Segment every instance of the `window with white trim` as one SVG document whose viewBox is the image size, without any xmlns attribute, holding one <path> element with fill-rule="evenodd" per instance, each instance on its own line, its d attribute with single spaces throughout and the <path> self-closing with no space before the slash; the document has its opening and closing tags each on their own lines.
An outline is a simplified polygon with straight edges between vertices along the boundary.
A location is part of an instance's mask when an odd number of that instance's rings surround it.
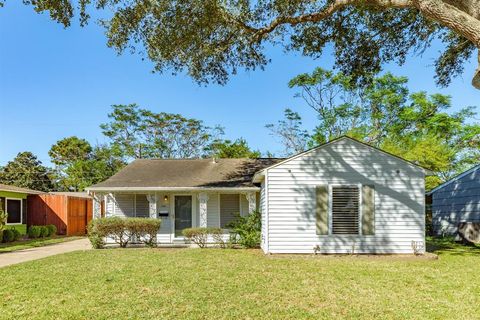
<svg viewBox="0 0 480 320">
<path fill-rule="evenodd" d="M 350 235 L 360 235 L 360 189 L 357 185 L 353 186 L 348 185 L 346 186 L 332 186 L 331 193 L 331 234 Z"/>
<path fill-rule="evenodd" d="M 21 224 L 22 222 L 22 200 L 20 199 L 8 199 L 7 197 L 6 202 L 7 224 Z"/>
</svg>

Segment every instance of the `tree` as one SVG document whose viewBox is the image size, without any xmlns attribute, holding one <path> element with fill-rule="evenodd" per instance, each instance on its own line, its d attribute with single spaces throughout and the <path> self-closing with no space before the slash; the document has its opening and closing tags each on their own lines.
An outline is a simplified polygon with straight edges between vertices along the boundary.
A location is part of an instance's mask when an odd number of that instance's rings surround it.
<svg viewBox="0 0 480 320">
<path fill-rule="evenodd" d="M 6 166 L 4 166 L 0 172 L 0 183 L 20 187 L 47 192 L 53 190 L 53 184 L 50 177 L 51 173 L 48 168 L 42 165 L 41 161 L 39 161 L 35 155 L 30 152 L 20 152 L 13 160 L 8 162 Z"/>
<path fill-rule="evenodd" d="M 464 108 L 454 113 L 445 112 L 451 107 L 451 100 L 449 96 L 438 94 L 429 95 L 425 92 L 410 93 L 407 87 L 408 78 L 398 77 L 388 73 L 374 78 L 368 86 L 356 86 L 351 83 L 348 76 L 317 68 L 312 74 L 300 74 L 289 82 L 290 87 L 300 90 L 296 95 L 304 100 L 306 104 L 318 113 L 318 124 L 312 135 L 305 131 L 305 136 L 309 137 L 308 146 L 314 146 L 329 141 L 342 135 L 348 135 L 417 163 L 435 172 L 436 176 L 427 178 L 427 187 L 432 187 L 480 161 L 480 125 L 468 122 L 476 116 L 474 107 Z M 291 136 L 296 136 L 295 132 L 302 132 L 301 119 L 297 114 L 296 120 L 301 124 L 295 126 L 295 130 L 287 130 Z M 285 140 L 284 145 L 288 149 L 290 140 Z M 285 123 L 288 119 L 288 118 L 278 123 Z"/>
<path fill-rule="evenodd" d="M 212 146 L 213 156 L 220 158 L 259 158 L 261 155 L 260 151 L 252 151 L 248 145 L 247 140 L 240 138 L 232 142 L 231 140 L 222 140 L 215 142 Z"/>
<path fill-rule="evenodd" d="M 148 110 L 139 108 L 135 103 L 128 105 L 113 105 L 113 112 L 108 115 L 111 121 L 101 125 L 104 135 L 111 139 L 111 145 L 128 158 L 196 158 L 208 156 L 213 142 L 218 141 L 218 137 L 223 134 L 223 129 L 217 126 L 213 128 L 206 126 L 201 120 L 186 118 L 178 114 L 172 114 L 163 112 L 155 113 Z"/>
<path fill-rule="evenodd" d="M 326 45 L 333 44 L 337 67 L 356 81 L 368 80 L 369 75 L 380 72 L 382 64 L 393 62 L 403 64 L 410 53 L 421 53 L 436 40 L 440 40 L 446 47 L 435 62 L 437 84 L 448 85 L 451 79 L 462 71 L 465 64 L 480 47 L 480 0 L 318 0 L 314 1 L 270 0 L 252 2 L 248 1 L 190 0 L 181 1 L 121 0 L 79 0 L 75 1 L 23 0 L 25 4 L 33 6 L 36 12 L 49 12 L 52 19 L 69 27 L 77 6 L 81 25 L 85 25 L 89 18 L 89 8 L 93 7 L 99 10 L 110 9 L 114 11 L 101 21 L 105 28 L 109 46 L 120 52 L 131 49 L 143 52 L 155 63 L 155 70 L 162 72 L 169 69 L 175 73 L 186 69 L 191 77 L 200 82 L 215 81 L 222 84 L 240 68 L 251 69 L 262 68 L 269 62 L 263 50 L 271 44 L 281 43 L 288 50 L 296 50 L 307 56 L 320 57 Z M 480 88 L 480 67 L 475 71 L 472 83 L 476 88 Z"/>
<path fill-rule="evenodd" d="M 284 115 L 285 119 L 280 121 L 276 124 L 267 124 L 266 128 L 270 130 L 271 135 L 278 138 L 284 147 L 284 155 L 289 156 L 303 151 L 307 148 L 307 144 L 310 137 L 308 131 L 302 128 L 302 123 L 301 116 L 297 113 L 288 108 L 284 110 Z"/>
<path fill-rule="evenodd" d="M 56 166 L 55 176 L 56 182 L 56 189 L 64 191 L 83 191 L 86 187 L 105 180 L 112 176 L 126 164 L 119 153 L 105 145 L 99 145 L 93 148 L 87 140 L 73 136 L 62 139 L 52 146 L 49 152 L 52 161 Z"/>
</svg>

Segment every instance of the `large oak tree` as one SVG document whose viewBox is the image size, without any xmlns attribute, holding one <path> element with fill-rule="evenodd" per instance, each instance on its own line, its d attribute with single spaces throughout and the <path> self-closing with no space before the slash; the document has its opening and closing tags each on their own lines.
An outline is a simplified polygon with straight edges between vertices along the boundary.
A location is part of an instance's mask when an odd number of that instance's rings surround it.
<svg viewBox="0 0 480 320">
<path fill-rule="evenodd" d="M 92 10 L 112 10 L 107 19 L 101 20 L 107 31 L 108 45 L 121 52 L 127 49 L 135 49 L 145 54 L 155 65 L 155 70 L 160 72 L 171 69 L 174 73 L 185 70 L 196 80 L 203 83 L 214 81 L 222 84 L 240 68 L 251 69 L 264 67 L 269 61 L 264 49 L 268 44 L 282 44 L 286 50 L 297 50 L 308 56 L 319 57 L 328 43 L 333 45 L 338 69 L 358 81 L 368 80 L 368 76 L 379 71 L 382 64 L 393 61 L 402 64 L 410 53 L 420 53 L 436 39 L 444 43 L 444 49 L 436 61 L 436 80 L 439 85 L 448 85 L 452 78 L 462 72 L 465 64 L 480 47 L 480 0 L 225 0 L 22 0 L 25 4 L 33 6 L 36 12 L 48 12 L 53 19 L 68 27 L 77 10 L 82 25 L 88 21 Z M 475 87 L 480 89 L 480 68 L 477 68 L 472 82 Z"/>
</svg>

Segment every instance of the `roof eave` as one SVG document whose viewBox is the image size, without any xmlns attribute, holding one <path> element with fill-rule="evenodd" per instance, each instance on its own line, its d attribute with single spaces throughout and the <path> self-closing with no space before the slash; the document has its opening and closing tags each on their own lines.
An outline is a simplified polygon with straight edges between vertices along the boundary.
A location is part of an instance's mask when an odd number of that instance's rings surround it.
<svg viewBox="0 0 480 320">
<path fill-rule="evenodd" d="M 92 187 L 86 188 L 86 192 L 109 192 L 122 191 L 141 192 L 150 191 L 148 192 L 161 191 L 171 191 L 175 192 L 194 191 L 205 191 L 209 192 L 222 191 L 234 191 L 245 192 L 258 191 L 260 188 L 254 186 L 252 187 Z"/>
</svg>

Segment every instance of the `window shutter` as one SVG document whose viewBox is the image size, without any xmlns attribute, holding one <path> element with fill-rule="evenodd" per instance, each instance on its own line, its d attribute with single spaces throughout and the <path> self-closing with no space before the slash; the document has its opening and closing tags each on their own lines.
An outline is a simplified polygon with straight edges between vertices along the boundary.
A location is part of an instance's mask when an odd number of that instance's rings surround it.
<svg viewBox="0 0 480 320">
<path fill-rule="evenodd" d="M 322 185 L 316 187 L 316 233 L 319 235 L 328 235 L 329 228 L 328 223 L 328 216 L 329 200 L 328 185 Z"/>
<path fill-rule="evenodd" d="M 375 189 L 373 185 L 363 185 L 362 188 L 362 235 L 374 235 L 375 233 Z"/>
</svg>

